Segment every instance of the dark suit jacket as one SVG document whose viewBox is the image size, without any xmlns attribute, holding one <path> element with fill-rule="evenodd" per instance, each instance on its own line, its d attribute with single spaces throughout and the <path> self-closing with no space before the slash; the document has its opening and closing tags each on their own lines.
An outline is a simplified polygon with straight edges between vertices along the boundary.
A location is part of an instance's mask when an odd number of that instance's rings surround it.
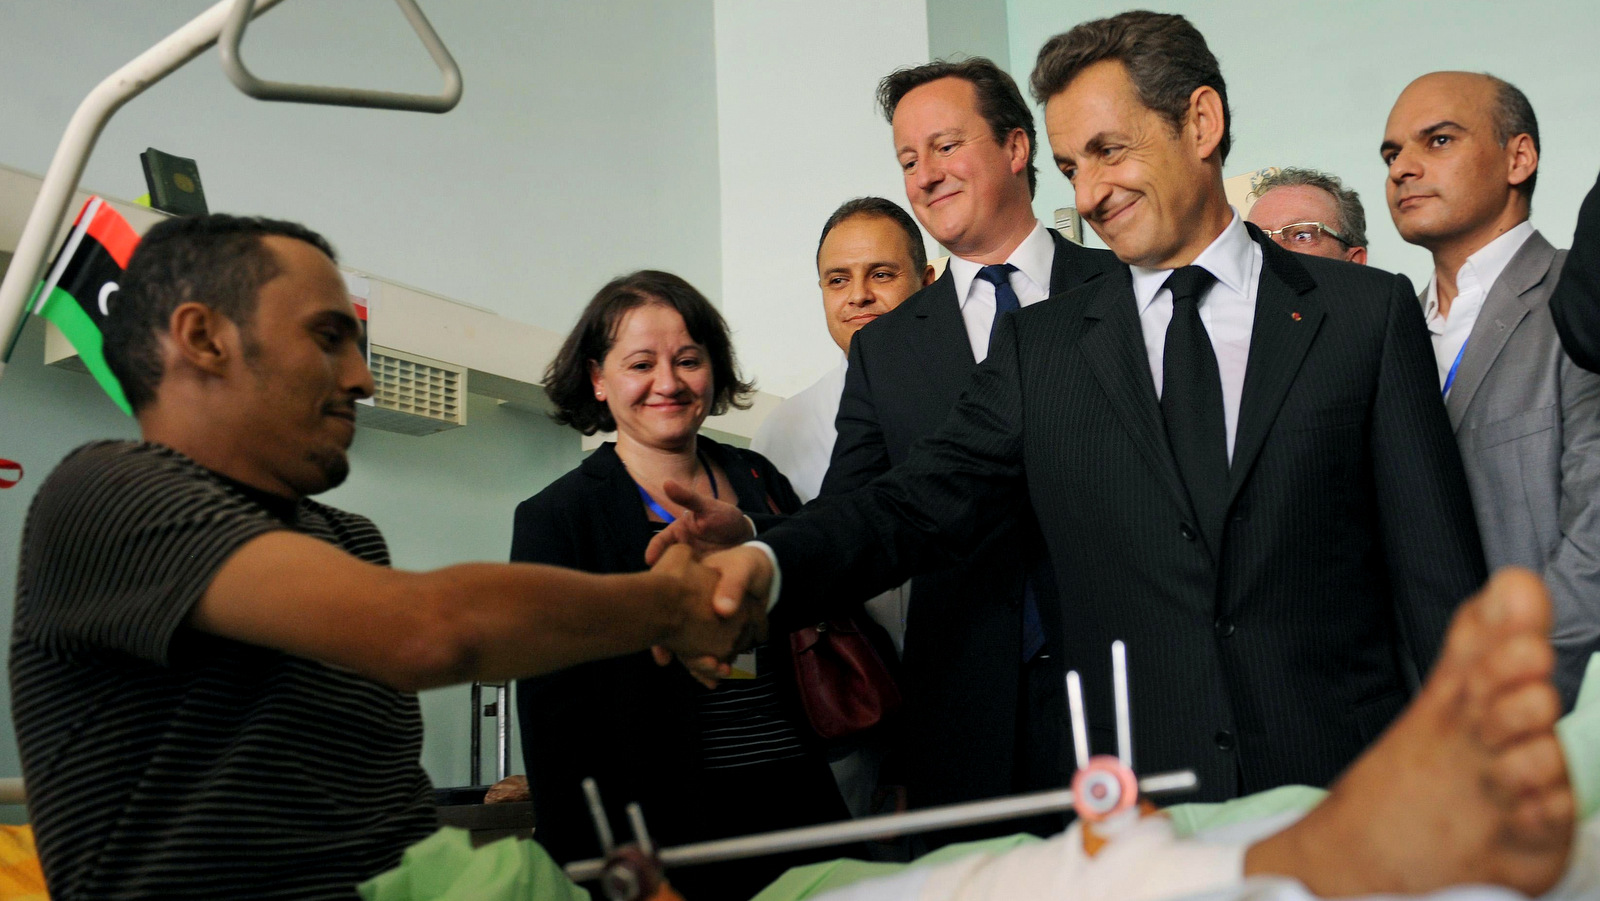
<svg viewBox="0 0 1600 901">
<path fill-rule="evenodd" d="M 541 843 L 559 863 L 600 855 L 597 841 L 581 792 L 581 779 L 596 777 L 613 824 L 626 824 L 625 804 L 640 802 L 656 842 L 671 845 L 744 833 L 737 819 L 721 820 L 715 811 L 735 804 L 809 806 L 784 798 L 710 799 L 701 783 L 696 698 L 705 691 L 679 667 L 656 667 L 647 651 L 519 681 L 516 690 L 524 753 Z M 574 469 L 516 508 L 511 560 L 552 564 L 597 573 L 641 572 L 649 527 L 637 488 L 608 441 Z M 783 511 L 800 506 L 786 479 L 760 454 L 718 444 L 701 435 L 700 446 L 727 473 L 743 510 L 766 511 L 768 492 Z M 805 723 L 789 679 L 780 679 L 787 710 L 795 723 Z M 788 644 L 776 630 L 777 672 L 789 673 Z M 831 776 L 819 751 L 814 756 L 818 783 L 832 790 Z M 832 815 L 821 819 L 843 819 L 849 816 L 834 791 Z M 820 821 L 797 811 L 794 826 Z"/>
<path fill-rule="evenodd" d="M 1108 647 L 1117 638 L 1128 642 L 1136 766 L 1144 773 L 1191 767 L 1201 776 L 1200 799 L 1224 799 L 1289 783 L 1326 785 L 1392 720 L 1407 700 L 1399 626 L 1408 631 L 1417 668 L 1427 672 L 1455 605 L 1483 581 L 1484 567 L 1462 467 L 1440 399 L 1431 349 L 1413 290 L 1405 278 L 1365 267 L 1290 254 L 1251 230 L 1265 254 L 1232 467 L 1232 493 L 1217 554 L 1201 538 L 1164 433 L 1126 266 L 1059 298 L 1009 316 L 948 422 L 887 477 L 765 532 L 783 567 L 783 604 L 803 604 L 849 590 L 874 591 L 954 558 L 1031 500 L 1054 564 L 1067 619 L 1065 656 L 1084 675 L 1094 751 L 1114 750 Z"/>
<path fill-rule="evenodd" d="M 1574 362 L 1592 372 L 1600 372 L 1600 180 L 1581 205 L 1573 240 L 1558 285 L 1549 300 L 1549 310 L 1565 350 Z"/>
<path fill-rule="evenodd" d="M 1053 616 L 1054 595 L 1037 530 L 1025 505 L 972 545 L 965 560 L 914 579 L 904 645 L 903 678 L 907 702 L 900 762 L 912 806 L 931 806 L 1064 785 L 1065 771 L 1039 782 L 1039 775 L 1017 772 L 1019 726 L 1028 745 L 1059 742 L 1063 720 L 1018 709 L 1022 675 L 1021 606 L 1025 573 L 1034 565 L 1046 577 L 1035 580 L 1052 656 L 1059 656 L 1059 616 Z M 940 279 L 855 335 L 836 424 L 838 434 L 821 493 L 824 498 L 855 490 L 907 459 L 913 442 L 935 433 L 956 403 L 976 366 L 948 268 Z M 1063 293 L 1117 262 L 1111 254 L 1073 244 L 1052 231 L 1055 247 L 1049 291 Z"/>
</svg>

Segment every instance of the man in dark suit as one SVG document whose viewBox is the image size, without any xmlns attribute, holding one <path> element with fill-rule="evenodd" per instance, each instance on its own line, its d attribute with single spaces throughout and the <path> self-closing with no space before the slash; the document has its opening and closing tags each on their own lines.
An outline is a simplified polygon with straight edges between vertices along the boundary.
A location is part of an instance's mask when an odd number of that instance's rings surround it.
<svg viewBox="0 0 1600 901">
<path fill-rule="evenodd" d="M 894 72 L 880 84 L 879 102 L 891 126 L 910 205 L 924 228 L 952 254 L 942 277 L 858 333 L 851 344 L 832 458 L 820 492 L 824 498 L 853 491 L 907 459 L 912 443 L 937 431 L 987 351 L 992 324 L 1000 315 L 1073 288 L 1116 262 L 1108 253 L 1081 248 L 1040 224 L 1033 214 L 1035 128 L 1030 111 L 1013 79 L 985 58 L 936 63 Z M 950 564 L 912 580 L 902 671 L 907 704 L 897 755 L 910 806 L 919 807 L 982 799 L 1066 784 L 1059 754 L 1064 718 L 1058 610 L 1034 519 L 1023 504 Z M 962 838 L 1015 830 L 1014 823 L 962 833 Z"/>
<path fill-rule="evenodd" d="M 1452 610 L 1485 576 L 1467 488 L 1433 373 L 1430 350 L 1413 289 L 1405 278 L 1366 267 L 1292 254 L 1243 224 L 1226 202 L 1220 169 L 1229 143 L 1226 86 L 1202 36 L 1181 16 L 1134 12 L 1081 25 L 1045 44 L 1033 77 L 1057 165 L 1077 189 L 1077 207 L 1124 264 L 1052 302 L 1001 319 L 989 351 L 946 423 L 886 477 L 763 532 L 762 541 L 707 557 L 724 574 L 720 592 L 781 590 L 781 603 L 810 603 L 873 590 L 955 559 L 1030 500 L 1048 548 L 1066 615 L 1066 661 L 1084 673 L 1095 750 L 1111 749 L 1110 643 L 1129 642 L 1136 765 L 1146 772 L 1190 767 L 1200 775 L 1202 799 L 1223 799 L 1288 783 L 1325 785 L 1391 722 L 1409 695 L 1401 657 L 1428 671 Z"/>
</svg>

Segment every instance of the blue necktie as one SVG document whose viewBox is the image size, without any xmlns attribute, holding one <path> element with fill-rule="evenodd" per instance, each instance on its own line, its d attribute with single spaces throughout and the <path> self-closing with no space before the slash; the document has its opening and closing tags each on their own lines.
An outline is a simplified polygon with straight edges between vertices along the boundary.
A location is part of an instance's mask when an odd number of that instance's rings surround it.
<svg viewBox="0 0 1600 901">
<path fill-rule="evenodd" d="M 1029 661 L 1041 651 L 1046 641 L 1033 584 L 1031 578 L 1025 581 L 1023 605 L 1023 637 L 1022 658 L 1024 662 Z M 1009 275 L 1018 268 L 1008 263 L 982 267 L 976 276 L 994 285 L 995 298 L 995 326 L 1004 314 L 1020 309 L 1020 302 L 1009 280 Z M 994 328 L 992 324 L 990 336 L 992 342 Z"/>
<path fill-rule="evenodd" d="M 1018 268 L 1011 264 L 998 264 L 983 267 L 979 270 L 977 277 L 994 285 L 995 305 L 995 315 L 990 333 L 991 342 L 994 331 L 993 325 L 998 324 L 1000 317 L 1007 313 L 1020 309 L 1020 302 L 1009 281 L 1009 274 Z"/>
</svg>

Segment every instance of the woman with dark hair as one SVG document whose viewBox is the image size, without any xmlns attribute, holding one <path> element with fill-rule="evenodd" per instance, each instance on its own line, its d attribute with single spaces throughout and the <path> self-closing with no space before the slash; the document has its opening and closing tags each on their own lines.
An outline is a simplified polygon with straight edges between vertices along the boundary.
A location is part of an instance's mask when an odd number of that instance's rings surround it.
<svg viewBox="0 0 1600 901">
<path fill-rule="evenodd" d="M 518 682 L 517 691 L 525 760 L 536 811 L 536 838 L 562 863 L 601 854 L 580 786 L 584 777 L 596 778 L 612 822 L 621 825 L 627 803 L 640 802 L 654 842 L 670 845 L 846 819 L 848 814 L 795 694 L 785 631 L 773 623 L 770 641 L 735 662 L 735 677 L 708 691 L 676 664 L 659 667 L 646 652 Z M 592 299 L 545 375 L 546 392 L 557 408 L 555 419 L 586 434 L 614 430 L 617 438 L 516 509 L 512 559 L 606 573 L 644 570 L 644 549 L 653 535 L 683 511 L 662 490 L 668 480 L 736 503 L 750 513 L 790 512 L 800 505 L 787 480 L 760 454 L 711 441 L 697 433 L 707 416 L 745 405 L 752 386 L 741 380 L 725 323 L 713 306 L 685 280 L 665 272 L 641 271 L 611 281 Z M 674 871 L 669 877 L 695 901 L 748 898 L 791 865 L 838 856 L 836 847 L 809 855 L 736 862 Z"/>
</svg>

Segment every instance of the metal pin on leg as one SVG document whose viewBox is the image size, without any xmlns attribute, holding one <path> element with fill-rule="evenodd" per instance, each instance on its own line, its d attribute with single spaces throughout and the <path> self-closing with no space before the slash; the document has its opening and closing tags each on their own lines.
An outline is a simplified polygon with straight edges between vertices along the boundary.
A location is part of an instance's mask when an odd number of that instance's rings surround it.
<svg viewBox="0 0 1600 901">
<path fill-rule="evenodd" d="M 1131 720 L 1126 648 L 1122 641 L 1118 640 L 1112 644 L 1113 670 L 1113 680 L 1118 748 L 1118 757 L 1122 765 L 1131 771 L 1133 767 L 1133 750 L 1131 734 Z"/>
<path fill-rule="evenodd" d="M 641 852 L 648 856 L 655 856 L 655 849 L 644 820 L 641 806 L 635 802 L 627 805 L 626 812 L 634 835 L 634 839 Z"/>
<path fill-rule="evenodd" d="M 609 856 L 615 851 L 615 840 L 601 798 L 596 780 L 591 777 L 583 779 L 582 787 L 603 855 Z"/>
<path fill-rule="evenodd" d="M 693 866 L 838 845 L 868 839 L 902 836 L 1073 809 L 1089 828 L 1132 810 L 1142 796 L 1194 790 L 1199 782 L 1192 770 L 1158 774 L 1139 779 L 1132 771 L 1131 718 L 1125 645 L 1116 641 L 1112 652 L 1119 756 L 1092 756 L 1081 678 L 1075 670 L 1065 676 L 1077 769 L 1070 788 L 899 813 L 655 850 L 636 803 L 627 808 L 637 844 L 612 851 L 613 841 L 592 779 L 584 787 L 607 857 L 569 863 L 564 870 L 576 882 L 600 877 L 609 899 L 628 901 L 651 897 L 663 867 Z"/>
<path fill-rule="evenodd" d="M 1124 642 L 1116 641 L 1112 647 L 1113 681 L 1118 749 L 1115 757 L 1107 755 L 1089 756 L 1087 738 L 1079 740 L 1079 733 L 1087 736 L 1081 686 L 1077 672 L 1068 674 L 1068 691 L 1078 755 L 1078 769 L 1071 782 L 1075 798 L 1074 806 L 1080 818 L 1088 823 L 1098 823 L 1132 808 L 1137 804 L 1139 793 L 1138 779 L 1132 769 L 1132 745 L 1126 650 Z"/>
<path fill-rule="evenodd" d="M 1068 671 L 1066 681 L 1077 770 L 1087 769 L 1090 760 L 1088 727 L 1085 714 L 1081 682 L 1078 671 Z"/>
</svg>

